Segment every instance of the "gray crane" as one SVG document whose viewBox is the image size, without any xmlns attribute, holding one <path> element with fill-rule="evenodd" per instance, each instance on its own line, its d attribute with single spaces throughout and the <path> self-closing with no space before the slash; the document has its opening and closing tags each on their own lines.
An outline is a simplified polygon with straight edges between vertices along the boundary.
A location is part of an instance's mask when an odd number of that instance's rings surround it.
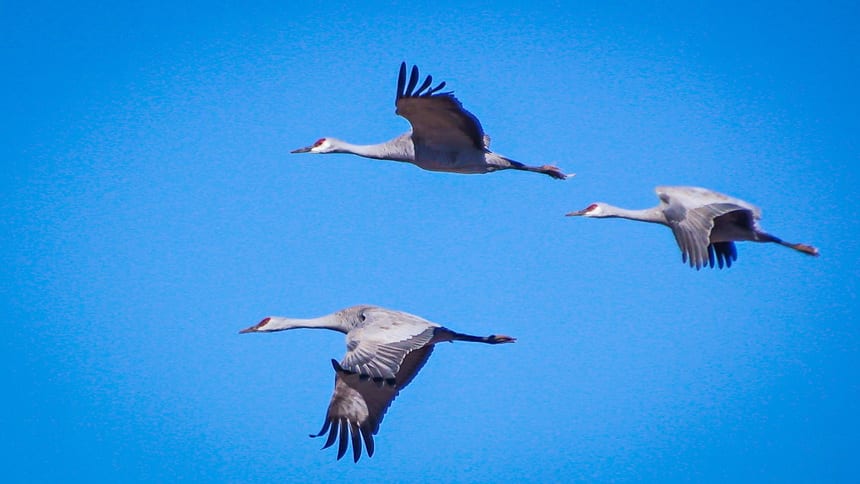
<svg viewBox="0 0 860 484">
<path fill-rule="evenodd" d="M 564 179 L 571 175 L 567 175 L 553 165 L 529 166 L 502 156 L 489 150 L 489 137 L 485 135 L 479 120 L 471 113 L 464 109 L 452 92 L 439 92 L 446 86 L 444 81 L 432 88 L 432 76 L 428 75 L 416 90 L 420 77 L 416 66 L 412 67 L 407 85 L 406 80 L 406 62 L 400 66 L 395 105 L 395 113 L 404 117 L 411 123 L 412 130 L 384 143 L 369 145 L 356 145 L 331 137 L 318 139 L 313 145 L 294 150 L 290 153 L 349 153 L 368 158 L 412 163 L 425 170 L 469 174 L 479 174 L 510 169 L 543 173 L 557 179 Z"/>
<path fill-rule="evenodd" d="M 322 317 L 307 319 L 295 319 L 280 317 L 267 317 L 254 326 L 244 329 L 239 333 L 272 332 L 300 328 L 321 328 L 346 333 L 347 353 L 342 361 L 331 360 L 335 373 L 335 386 L 322 429 L 310 437 L 319 437 L 329 432 L 323 449 L 333 446 L 339 435 L 337 460 L 343 458 L 351 439 L 354 462 L 361 457 L 363 439 L 369 458 L 375 453 L 373 436 L 377 433 L 385 412 L 399 392 L 409 384 L 428 359 L 436 343 L 442 342 L 465 341 L 491 344 L 512 343 L 516 339 L 505 335 L 475 336 L 456 332 L 411 314 L 370 305 L 356 305 Z"/>
<path fill-rule="evenodd" d="M 731 267 L 732 262 L 738 258 L 734 241 L 773 242 L 813 256 L 819 256 L 818 249 L 809 245 L 786 242 L 777 237 L 762 231 L 758 224 L 761 214 L 760 209 L 742 200 L 703 188 L 679 186 L 659 186 L 655 191 L 661 202 L 657 207 L 640 210 L 629 210 L 602 203 L 593 203 L 584 209 L 566 214 L 568 216 L 581 216 L 599 218 L 622 218 L 666 225 L 671 229 L 682 252 L 682 261 L 697 269 L 707 266 Z"/>
</svg>

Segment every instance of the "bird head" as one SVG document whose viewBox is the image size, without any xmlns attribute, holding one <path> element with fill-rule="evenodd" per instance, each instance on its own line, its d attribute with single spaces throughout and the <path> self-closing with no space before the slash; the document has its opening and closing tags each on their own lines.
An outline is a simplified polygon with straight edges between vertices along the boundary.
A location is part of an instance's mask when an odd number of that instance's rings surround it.
<svg viewBox="0 0 860 484">
<path fill-rule="evenodd" d="M 581 210 L 567 213 L 566 216 L 574 216 L 597 217 L 603 217 L 608 216 L 604 211 L 605 204 L 600 202 L 590 204 L 588 207 Z"/>
<path fill-rule="evenodd" d="M 267 327 L 273 318 L 267 317 L 255 325 L 245 329 L 239 331 L 240 334 L 256 332 L 263 332 L 272 331 L 272 329 L 267 329 Z"/>
<path fill-rule="evenodd" d="M 291 151 L 291 153 L 304 153 L 308 152 L 313 153 L 328 153 L 336 151 L 336 146 L 335 148 L 336 141 L 332 138 L 320 138 L 313 144 L 307 147 L 301 148 Z"/>
</svg>

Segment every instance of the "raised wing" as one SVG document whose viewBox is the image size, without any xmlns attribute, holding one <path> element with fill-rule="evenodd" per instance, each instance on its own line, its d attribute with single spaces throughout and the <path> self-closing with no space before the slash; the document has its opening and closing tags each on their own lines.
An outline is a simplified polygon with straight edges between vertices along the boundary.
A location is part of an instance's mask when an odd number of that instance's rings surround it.
<svg viewBox="0 0 860 484">
<path fill-rule="evenodd" d="M 431 88 L 432 76 L 428 75 L 420 86 L 416 87 L 420 78 L 417 66 L 413 66 L 407 84 L 406 77 L 406 62 L 401 64 L 398 79 L 395 113 L 406 118 L 412 126 L 412 135 L 415 142 L 425 144 L 436 150 L 445 151 L 456 151 L 467 148 L 486 149 L 481 125 L 477 118 L 465 109 L 451 92 L 438 92 L 445 87 L 445 81 Z"/>
<path fill-rule="evenodd" d="M 659 198 L 667 204 L 670 198 L 674 203 L 680 204 L 688 209 L 692 209 L 712 204 L 729 203 L 748 210 L 752 213 L 754 219 L 757 220 L 761 218 L 761 212 L 760 208 L 743 200 L 733 197 L 705 188 L 690 186 L 659 186 L 655 190 Z"/>
<path fill-rule="evenodd" d="M 395 382 L 371 378 L 345 369 L 334 360 L 331 360 L 336 373 L 334 393 L 330 402 L 324 423 L 320 431 L 310 437 L 319 437 L 328 432 L 328 437 L 322 449 L 328 448 L 338 441 L 338 460 L 344 456 L 351 441 L 354 462 L 359 461 L 362 451 L 362 441 L 367 451 L 368 457 L 372 457 L 375 447 L 373 436 L 377 433 L 386 411 L 399 392 L 408 385 L 426 362 L 432 352 L 433 346 L 431 345 L 410 352 L 405 358 L 395 378 Z"/>
</svg>

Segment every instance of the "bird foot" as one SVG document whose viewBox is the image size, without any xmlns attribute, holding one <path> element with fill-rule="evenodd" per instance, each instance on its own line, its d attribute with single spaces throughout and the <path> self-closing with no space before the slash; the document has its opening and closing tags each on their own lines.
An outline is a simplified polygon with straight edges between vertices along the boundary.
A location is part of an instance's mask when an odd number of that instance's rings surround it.
<svg viewBox="0 0 860 484">
<path fill-rule="evenodd" d="M 554 178 L 563 180 L 575 176 L 575 174 L 566 174 L 561 171 L 558 167 L 551 165 L 544 165 L 540 167 L 540 171 Z"/>
<path fill-rule="evenodd" d="M 818 249 L 811 245 L 803 244 L 797 243 L 799 244 L 793 244 L 792 247 L 797 250 L 813 256 L 819 256 L 819 252 Z"/>
<path fill-rule="evenodd" d="M 491 335 L 488 339 L 489 343 L 493 344 L 512 343 L 516 341 L 516 338 L 504 335 Z"/>
</svg>

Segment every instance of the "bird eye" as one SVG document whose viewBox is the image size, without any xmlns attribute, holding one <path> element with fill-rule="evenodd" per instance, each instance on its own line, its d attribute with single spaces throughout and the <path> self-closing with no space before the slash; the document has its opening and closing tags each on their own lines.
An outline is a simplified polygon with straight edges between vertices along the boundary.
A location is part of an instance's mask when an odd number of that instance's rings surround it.
<svg viewBox="0 0 860 484">
<path fill-rule="evenodd" d="M 361 322 L 367 321 L 366 320 L 366 316 L 363 311 L 359 313 L 359 318 Z"/>
</svg>

